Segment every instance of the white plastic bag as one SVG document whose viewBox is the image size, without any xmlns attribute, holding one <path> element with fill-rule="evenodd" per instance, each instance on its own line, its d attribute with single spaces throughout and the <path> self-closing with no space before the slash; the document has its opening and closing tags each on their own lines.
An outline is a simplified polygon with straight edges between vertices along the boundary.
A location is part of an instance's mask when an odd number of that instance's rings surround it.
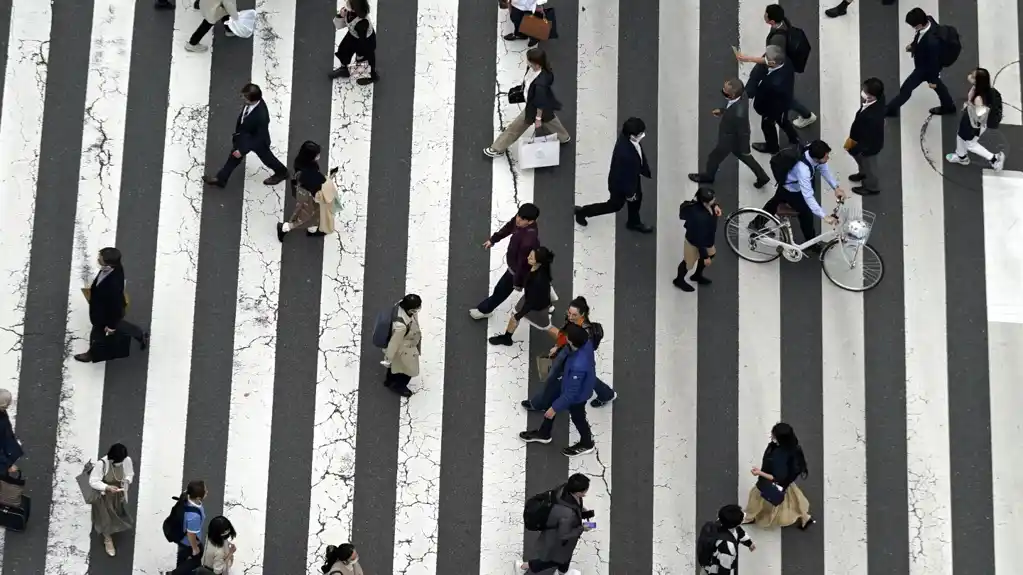
<svg viewBox="0 0 1023 575">
<path fill-rule="evenodd" d="M 518 157 L 520 167 L 524 169 L 532 169 L 559 166 L 560 160 L 560 144 L 555 133 L 543 136 L 534 136 L 520 141 Z"/>
<path fill-rule="evenodd" d="M 237 19 L 230 19 L 224 24 L 234 35 L 240 38 L 251 38 L 255 29 L 257 16 L 256 11 L 251 9 L 239 11 Z"/>
</svg>

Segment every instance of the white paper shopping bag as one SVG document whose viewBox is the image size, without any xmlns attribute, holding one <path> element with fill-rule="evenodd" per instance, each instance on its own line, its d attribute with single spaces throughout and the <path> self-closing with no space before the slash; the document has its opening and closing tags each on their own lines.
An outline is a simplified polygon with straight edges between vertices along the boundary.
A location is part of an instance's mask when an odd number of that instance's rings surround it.
<svg viewBox="0 0 1023 575">
<path fill-rule="evenodd" d="M 536 136 L 520 140 L 518 158 L 520 167 L 524 169 L 532 169 L 558 166 L 560 162 L 560 144 L 555 133 L 543 136 Z"/>
<path fill-rule="evenodd" d="M 257 15 L 255 10 L 239 10 L 237 19 L 230 19 L 224 24 L 234 35 L 240 38 L 249 38 L 253 35 L 256 24 Z"/>
</svg>

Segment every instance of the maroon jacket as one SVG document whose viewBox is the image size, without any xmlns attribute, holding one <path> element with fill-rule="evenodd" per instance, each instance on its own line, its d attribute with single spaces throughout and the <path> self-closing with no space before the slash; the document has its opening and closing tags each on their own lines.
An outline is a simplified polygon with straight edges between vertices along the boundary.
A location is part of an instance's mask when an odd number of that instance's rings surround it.
<svg viewBox="0 0 1023 575">
<path fill-rule="evenodd" d="M 538 228 L 536 222 L 524 227 L 517 227 L 515 222 L 516 218 L 512 218 L 509 222 L 491 236 L 490 241 L 493 246 L 511 235 L 507 250 L 506 259 L 509 271 L 513 274 L 513 285 L 518 288 L 523 287 L 526 281 L 531 267 L 528 262 L 528 254 L 540 245 L 538 238 Z"/>
</svg>

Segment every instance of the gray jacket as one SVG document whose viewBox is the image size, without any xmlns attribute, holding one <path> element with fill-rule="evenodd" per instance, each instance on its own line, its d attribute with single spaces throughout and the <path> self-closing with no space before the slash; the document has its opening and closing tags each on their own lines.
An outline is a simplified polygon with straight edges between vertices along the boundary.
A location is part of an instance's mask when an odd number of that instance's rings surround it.
<svg viewBox="0 0 1023 575">
<path fill-rule="evenodd" d="M 563 487 L 558 496 L 558 503 L 552 507 L 547 523 L 548 529 L 540 533 L 537 548 L 538 552 L 537 559 L 562 564 L 571 562 L 574 551 L 578 541 L 583 532 L 582 517 L 583 507 L 571 494 L 565 493 Z"/>
<path fill-rule="evenodd" d="M 735 103 L 723 110 L 719 121 L 718 140 L 716 147 L 722 150 L 742 155 L 750 153 L 750 145 L 749 100 L 747 96 L 743 95 Z"/>
</svg>

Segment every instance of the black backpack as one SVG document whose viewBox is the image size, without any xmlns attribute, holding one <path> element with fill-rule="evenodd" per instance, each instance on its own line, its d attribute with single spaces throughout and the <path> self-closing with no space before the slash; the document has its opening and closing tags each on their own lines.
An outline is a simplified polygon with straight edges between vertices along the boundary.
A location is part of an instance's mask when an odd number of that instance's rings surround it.
<svg viewBox="0 0 1023 575">
<path fill-rule="evenodd" d="M 525 503 L 523 515 L 526 531 L 543 531 L 547 529 L 547 522 L 552 509 L 556 502 L 557 495 L 561 490 L 561 486 L 554 489 L 537 494 L 529 498 Z"/>
<path fill-rule="evenodd" d="M 936 34 L 939 40 L 939 60 L 942 68 L 947 68 L 954 64 L 957 60 L 961 52 L 962 47 L 959 33 L 955 27 L 944 25 L 938 25 L 932 18 L 931 22 L 936 28 Z"/>
<path fill-rule="evenodd" d="M 782 149 L 771 157 L 770 162 L 770 167 L 775 180 L 779 187 L 791 182 L 787 181 L 788 176 L 797 163 L 802 162 L 812 169 L 814 168 L 805 158 L 805 154 L 806 148 L 799 145 L 792 145 Z"/>
<path fill-rule="evenodd" d="M 784 34 L 786 37 L 786 48 L 785 52 L 786 58 L 793 66 L 797 73 L 804 73 L 812 50 L 809 40 L 804 31 L 786 22 L 786 28 L 774 31 L 771 35 L 778 34 Z"/>
<path fill-rule="evenodd" d="M 990 111 L 987 120 L 987 129 L 998 129 L 1003 118 L 1003 103 L 1001 95 L 997 90 L 992 87 L 990 90 L 990 96 L 991 102 L 987 104 Z"/>
<path fill-rule="evenodd" d="M 597 322 L 592 322 L 589 326 L 589 332 L 590 338 L 593 343 L 594 350 L 598 348 L 604 336 L 604 332 L 603 328 L 601 324 Z"/>
<path fill-rule="evenodd" d="M 385 310 L 381 310 L 376 316 L 372 336 L 372 343 L 377 347 L 383 349 L 387 348 L 392 335 L 392 326 L 395 321 L 405 324 L 398 312 L 398 304 Z"/>
<path fill-rule="evenodd" d="M 171 543 L 179 543 L 185 538 L 184 521 L 185 513 L 198 513 L 198 511 L 193 509 L 187 509 L 187 496 L 184 494 L 171 498 L 176 501 L 170 512 L 163 522 L 162 527 L 164 535 L 167 541 Z"/>
<path fill-rule="evenodd" d="M 697 539 L 696 554 L 698 565 L 702 567 L 708 567 L 712 565 L 716 548 L 719 540 L 721 529 L 717 521 L 708 521 L 703 526 L 700 531 Z"/>
</svg>

